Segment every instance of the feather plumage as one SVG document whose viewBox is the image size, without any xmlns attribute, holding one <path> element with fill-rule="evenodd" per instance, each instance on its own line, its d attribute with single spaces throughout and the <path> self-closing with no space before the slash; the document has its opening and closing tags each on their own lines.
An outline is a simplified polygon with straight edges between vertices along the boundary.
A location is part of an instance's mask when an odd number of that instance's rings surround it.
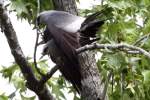
<svg viewBox="0 0 150 100">
<path fill-rule="evenodd" d="M 78 60 L 78 56 L 76 53 L 76 49 L 84 45 L 89 44 L 99 39 L 94 37 L 96 37 L 96 32 L 101 25 L 105 23 L 103 21 L 95 20 L 96 16 L 100 15 L 100 13 L 96 13 L 88 17 L 87 19 L 83 17 L 73 15 L 66 12 L 61 11 L 57 11 L 51 10 L 53 11 L 47 11 L 40 14 L 38 18 L 38 22 L 46 24 L 46 29 L 44 33 L 43 38 L 46 43 L 52 39 L 53 39 L 60 52 L 62 57 L 63 63 L 59 64 L 60 68 L 59 68 L 64 77 L 73 84 L 77 91 L 81 91 L 82 84 L 81 83 L 82 76 L 80 70 L 80 65 Z M 91 38 L 95 38 L 93 40 L 89 39 Z M 47 46 L 45 50 L 48 50 L 46 49 L 50 46 Z"/>
</svg>

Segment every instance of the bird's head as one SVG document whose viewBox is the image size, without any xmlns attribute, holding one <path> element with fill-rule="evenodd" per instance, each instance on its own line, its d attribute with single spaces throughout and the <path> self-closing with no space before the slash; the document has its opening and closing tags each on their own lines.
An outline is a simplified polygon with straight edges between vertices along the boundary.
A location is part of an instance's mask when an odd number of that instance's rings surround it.
<svg viewBox="0 0 150 100">
<path fill-rule="evenodd" d="M 47 11 L 44 11 L 39 14 L 37 18 L 37 25 L 39 26 L 41 24 L 47 24 L 47 22 L 53 11 L 51 10 Z"/>
<path fill-rule="evenodd" d="M 45 15 L 47 14 L 43 12 L 39 14 L 37 18 L 37 25 L 39 26 L 41 24 L 47 24 L 45 23 L 48 16 Z"/>
</svg>

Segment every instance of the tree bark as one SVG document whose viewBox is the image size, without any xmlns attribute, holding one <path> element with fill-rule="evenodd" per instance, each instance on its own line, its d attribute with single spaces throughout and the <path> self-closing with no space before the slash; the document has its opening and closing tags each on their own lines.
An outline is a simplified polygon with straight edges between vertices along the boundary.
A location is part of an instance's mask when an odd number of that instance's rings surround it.
<svg viewBox="0 0 150 100">
<path fill-rule="evenodd" d="M 80 91 L 81 95 L 81 99 L 82 98 L 86 100 L 108 100 L 103 96 L 105 96 L 103 92 L 105 86 L 104 85 L 102 82 L 102 79 L 97 66 L 96 63 L 95 56 L 94 52 L 90 51 L 87 51 L 79 55 L 79 59 L 81 67 L 81 73 L 83 78 L 81 82 L 82 84 L 82 91 Z M 78 15 L 77 9 L 76 5 L 75 0 L 53 0 L 54 6 L 56 10 L 62 10 L 67 11 L 73 14 Z"/>
<path fill-rule="evenodd" d="M 77 7 L 76 4 L 75 0 L 53 0 L 53 2 L 55 10 L 66 11 L 72 13 L 70 14 L 78 15 Z"/>
</svg>

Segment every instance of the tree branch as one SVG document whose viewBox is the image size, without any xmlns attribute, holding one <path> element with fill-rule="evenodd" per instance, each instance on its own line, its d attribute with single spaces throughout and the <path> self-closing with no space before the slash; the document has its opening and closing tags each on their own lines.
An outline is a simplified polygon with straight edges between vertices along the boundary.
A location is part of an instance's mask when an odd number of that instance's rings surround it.
<svg viewBox="0 0 150 100">
<path fill-rule="evenodd" d="M 137 45 L 142 41 L 147 38 L 147 40 L 150 36 L 150 32 L 149 34 L 147 34 L 138 39 L 133 45 L 136 46 Z"/>
<path fill-rule="evenodd" d="M 43 84 L 47 82 L 52 76 L 59 68 L 59 66 L 55 65 L 48 73 L 41 78 L 40 83 Z"/>
<path fill-rule="evenodd" d="M 40 100 L 54 100 L 53 96 L 49 93 L 48 89 L 45 85 L 41 86 L 39 83 L 39 82 L 36 78 L 31 68 L 32 68 L 29 64 L 23 53 L 18 41 L 15 30 L 14 29 L 11 23 L 10 19 L 7 14 L 6 10 L 4 9 L 3 0 L 0 0 L 0 17 L 1 23 L 0 23 L 2 26 L 4 30 L 4 33 L 7 39 L 12 55 L 13 55 L 16 62 L 19 66 L 23 75 L 25 78 L 26 79 L 28 88 L 35 92 L 38 96 Z"/>
<path fill-rule="evenodd" d="M 79 53 L 84 52 L 88 50 L 99 49 L 103 49 L 118 50 L 123 51 L 128 53 L 129 50 L 131 54 L 131 51 L 135 51 L 135 53 L 136 55 L 139 51 L 139 54 L 143 54 L 144 55 L 150 59 L 150 53 L 143 49 L 142 48 L 127 44 L 122 44 L 124 43 L 118 44 L 101 44 L 95 43 L 93 44 L 84 46 L 80 48 L 79 48 L 76 50 L 78 54 Z"/>
<path fill-rule="evenodd" d="M 105 94 L 107 94 L 108 84 L 110 80 L 111 76 L 112 78 L 113 71 L 112 70 L 110 71 L 109 72 L 107 76 L 107 80 L 106 78 L 105 85 L 103 91 L 103 95 L 102 100 L 104 100 L 105 99 L 107 95 Z"/>
<path fill-rule="evenodd" d="M 40 31 L 39 29 L 37 20 L 35 21 L 36 23 L 35 24 L 36 28 L 36 32 L 37 36 L 36 34 L 36 40 L 34 50 L 34 63 L 36 71 L 43 77 L 44 76 L 46 76 L 41 72 L 40 68 L 38 68 L 36 60 L 36 53 L 38 45 L 39 36 L 41 32 Z M 37 6 L 38 4 L 37 9 L 37 16 L 36 16 L 37 18 L 40 12 L 40 0 L 37 0 Z"/>
<path fill-rule="evenodd" d="M 36 71 L 43 77 L 44 76 L 46 76 L 41 72 L 40 68 L 38 68 L 36 60 L 36 53 L 38 45 L 39 36 L 40 32 L 38 30 L 38 28 L 39 27 L 36 27 L 37 29 L 36 28 L 37 33 L 35 45 L 34 50 L 34 63 Z M 36 26 L 37 26 L 37 22 L 36 21 Z"/>
</svg>

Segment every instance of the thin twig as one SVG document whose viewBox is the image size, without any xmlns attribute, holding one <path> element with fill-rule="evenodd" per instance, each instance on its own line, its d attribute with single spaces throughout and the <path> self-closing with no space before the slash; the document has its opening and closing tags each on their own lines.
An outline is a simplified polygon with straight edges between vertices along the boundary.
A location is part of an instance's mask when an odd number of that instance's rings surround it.
<svg viewBox="0 0 150 100">
<path fill-rule="evenodd" d="M 53 67 L 50 71 L 51 72 L 49 72 L 46 74 L 42 73 L 38 67 L 37 65 L 36 58 L 36 54 L 37 48 L 39 44 L 38 42 L 39 36 L 41 33 L 38 26 L 37 19 L 36 21 L 36 28 L 37 34 L 35 46 L 34 53 L 34 61 L 35 67 L 37 71 L 41 76 L 40 84 L 43 85 L 44 85 L 44 82 L 45 84 L 48 80 L 49 79 L 51 78 L 54 73 L 58 70 L 58 66 L 57 65 Z M 37 17 L 40 12 L 40 0 L 37 0 L 38 7 L 37 8 Z"/>
<path fill-rule="evenodd" d="M 105 87 L 104 85 L 103 93 L 102 100 L 105 100 L 106 95 L 108 86 L 108 84 L 113 73 L 112 69 L 108 74 L 107 78 L 105 82 Z"/>
<path fill-rule="evenodd" d="M 143 49 L 142 48 L 127 44 L 122 44 L 124 43 L 118 44 L 103 44 L 93 43 L 95 44 L 87 45 L 77 49 L 76 51 L 78 54 L 85 51 L 89 50 L 98 49 L 106 49 L 106 48 L 111 50 L 115 50 L 116 49 L 122 51 L 126 52 L 124 51 L 128 50 L 129 52 L 131 50 L 132 51 L 136 51 L 137 52 L 138 50 L 139 54 L 143 54 L 144 55 L 150 59 L 150 53 Z"/>
<path fill-rule="evenodd" d="M 124 49 L 120 50 L 128 54 L 141 54 L 141 52 L 136 50 L 132 50 L 127 48 L 122 48 Z"/>
<path fill-rule="evenodd" d="M 145 35 L 140 38 L 134 43 L 132 44 L 135 46 L 136 46 L 142 41 L 145 39 L 148 39 L 150 37 L 150 33 L 146 35 Z"/>
<path fill-rule="evenodd" d="M 40 35 L 38 24 L 36 19 L 36 33 L 37 33 L 35 45 L 34 50 L 34 62 L 35 68 L 37 71 L 41 76 L 45 76 L 40 70 L 37 65 L 36 58 L 36 53 L 38 45 L 39 33 Z M 37 0 L 37 5 L 38 3 L 37 10 L 37 17 L 40 12 L 40 0 Z"/>
<path fill-rule="evenodd" d="M 36 40 L 34 50 L 34 64 L 37 71 L 41 76 L 45 76 L 44 75 L 40 70 L 37 65 L 36 58 L 36 53 L 38 44 L 39 34 L 37 29 L 37 33 Z"/>
<path fill-rule="evenodd" d="M 49 79 L 50 79 L 55 72 L 59 69 L 59 66 L 55 65 L 46 75 L 41 78 L 40 83 L 43 84 L 47 82 L 48 80 Z"/>
</svg>

